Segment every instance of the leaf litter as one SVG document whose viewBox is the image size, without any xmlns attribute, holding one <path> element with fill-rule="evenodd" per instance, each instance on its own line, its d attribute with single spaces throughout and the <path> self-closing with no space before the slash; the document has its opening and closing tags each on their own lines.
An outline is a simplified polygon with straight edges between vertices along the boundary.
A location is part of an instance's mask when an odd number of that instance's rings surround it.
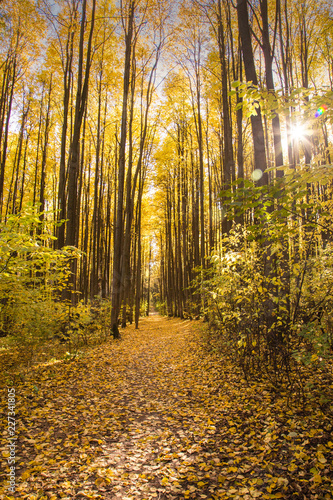
<svg viewBox="0 0 333 500">
<path fill-rule="evenodd" d="M 164 500 L 185 499 L 310 499 L 328 500 L 333 498 L 333 443 L 331 419 L 317 407 L 303 415 L 287 408 L 283 399 L 278 400 L 259 383 L 247 384 L 227 352 L 222 353 L 207 347 L 205 328 L 202 323 L 153 316 L 142 320 L 138 331 L 132 325 L 123 330 L 121 342 L 112 340 L 90 351 L 88 356 L 56 364 L 37 367 L 25 381 L 16 383 L 18 440 L 17 449 L 17 498 L 33 500 L 80 499 Z M 5 444 L 2 448 L 2 472 L 7 470 L 7 454 Z M 2 487 L 0 498 L 11 499 Z"/>
</svg>

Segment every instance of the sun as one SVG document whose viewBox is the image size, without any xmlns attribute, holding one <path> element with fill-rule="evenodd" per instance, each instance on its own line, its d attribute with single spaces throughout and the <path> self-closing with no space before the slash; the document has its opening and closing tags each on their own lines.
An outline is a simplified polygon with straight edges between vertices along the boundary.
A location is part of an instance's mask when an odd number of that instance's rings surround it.
<svg viewBox="0 0 333 500">
<path fill-rule="evenodd" d="M 294 140 L 298 140 L 300 141 L 305 139 L 308 134 L 308 132 L 304 124 L 299 123 L 295 123 L 292 128 L 290 134 L 292 139 Z"/>
</svg>

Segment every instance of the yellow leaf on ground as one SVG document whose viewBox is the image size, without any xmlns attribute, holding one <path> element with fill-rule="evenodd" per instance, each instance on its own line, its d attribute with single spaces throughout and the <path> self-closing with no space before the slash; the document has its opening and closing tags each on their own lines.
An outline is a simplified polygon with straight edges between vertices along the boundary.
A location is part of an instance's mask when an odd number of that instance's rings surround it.
<svg viewBox="0 0 333 500">
<path fill-rule="evenodd" d="M 322 454 L 324 453 L 318 452 L 318 461 L 323 464 L 325 464 L 327 461 L 324 455 Z"/>
<path fill-rule="evenodd" d="M 98 488 L 106 485 L 106 483 L 104 479 L 104 478 L 99 477 L 95 480 L 95 484 Z"/>
</svg>

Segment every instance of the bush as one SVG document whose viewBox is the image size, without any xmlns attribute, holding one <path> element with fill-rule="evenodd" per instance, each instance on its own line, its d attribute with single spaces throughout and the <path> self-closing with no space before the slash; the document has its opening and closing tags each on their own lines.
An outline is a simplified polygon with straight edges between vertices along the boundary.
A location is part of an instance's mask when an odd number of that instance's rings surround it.
<svg viewBox="0 0 333 500">
<path fill-rule="evenodd" d="M 20 346 L 23 358 L 32 362 L 40 344 L 51 340 L 63 316 L 65 305 L 55 301 L 66 284 L 69 274 L 69 261 L 80 254 L 73 247 L 66 247 L 61 250 L 52 250 L 52 244 L 54 239 L 53 232 L 54 223 L 47 220 L 47 213 L 42 220 L 37 208 L 29 205 L 21 213 L 9 215 L 7 219 L 0 223 L 0 332 L 3 346 Z"/>
<path fill-rule="evenodd" d="M 211 324 L 222 331 L 225 340 L 234 351 L 246 377 L 264 377 L 275 391 L 287 387 L 291 392 L 303 395 L 310 371 L 320 370 L 330 372 L 332 356 L 333 247 L 326 233 L 332 234 L 332 216 L 321 207 L 320 200 L 309 196 L 307 184 L 309 178 L 307 173 L 304 180 L 300 174 L 290 175 L 268 187 L 258 188 L 247 184 L 245 188 L 224 194 L 230 197 L 229 209 L 232 216 L 241 215 L 245 223 L 234 227 L 213 254 L 201 285 L 208 318 Z"/>
</svg>

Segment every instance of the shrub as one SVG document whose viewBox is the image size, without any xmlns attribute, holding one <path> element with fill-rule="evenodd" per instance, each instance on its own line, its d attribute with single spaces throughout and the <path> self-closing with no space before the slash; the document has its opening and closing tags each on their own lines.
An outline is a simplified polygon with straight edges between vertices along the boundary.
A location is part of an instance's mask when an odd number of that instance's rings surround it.
<svg viewBox="0 0 333 500">
<path fill-rule="evenodd" d="M 55 300 L 65 285 L 69 275 L 69 261 L 80 254 L 73 247 L 66 247 L 61 250 L 52 250 L 52 243 L 55 238 L 52 234 L 54 223 L 47 220 L 48 214 L 44 214 L 44 219 L 41 218 L 37 208 L 29 205 L 21 213 L 9 215 L 7 219 L 0 223 L 0 333 L 3 338 L 2 344 L 6 346 L 17 345 L 21 346 L 22 356 L 32 362 L 38 345 L 52 338 L 64 313 L 65 305 L 60 303 Z"/>
<path fill-rule="evenodd" d="M 204 279 L 201 283 L 207 315 L 211 323 L 223 333 L 225 339 L 234 351 L 246 377 L 265 377 L 276 391 L 283 386 L 303 396 L 309 370 L 327 370 L 332 358 L 332 322 L 333 276 L 332 217 L 323 207 L 317 197 L 308 195 L 309 172 L 303 176 L 299 173 L 290 175 L 270 186 L 258 188 L 246 183 L 244 188 L 224 193 L 230 199 L 229 208 L 232 217 L 242 215 L 245 224 L 235 226 L 212 255 Z"/>
</svg>

